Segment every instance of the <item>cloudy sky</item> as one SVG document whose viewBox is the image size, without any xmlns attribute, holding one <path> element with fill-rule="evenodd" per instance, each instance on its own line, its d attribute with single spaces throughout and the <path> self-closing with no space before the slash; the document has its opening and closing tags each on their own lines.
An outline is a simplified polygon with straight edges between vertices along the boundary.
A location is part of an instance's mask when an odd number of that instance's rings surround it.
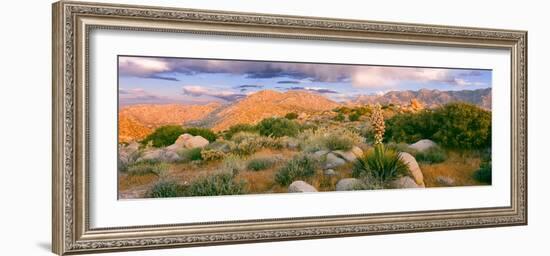
<svg viewBox="0 0 550 256">
<path fill-rule="evenodd" d="M 235 101 L 257 91 L 269 89 L 283 92 L 293 90 L 304 90 L 321 94 L 336 101 L 345 101 L 362 94 L 380 94 L 394 90 L 417 90 L 421 89 L 460 90 L 486 88 L 491 87 L 491 70 L 434 68 L 402 67 L 305 63 L 257 61 L 218 60 L 206 59 L 136 57 L 120 56 L 118 60 L 119 70 L 119 97 L 121 105 L 156 103 L 204 104 L 213 101 L 224 102 Z"/>
</svg>

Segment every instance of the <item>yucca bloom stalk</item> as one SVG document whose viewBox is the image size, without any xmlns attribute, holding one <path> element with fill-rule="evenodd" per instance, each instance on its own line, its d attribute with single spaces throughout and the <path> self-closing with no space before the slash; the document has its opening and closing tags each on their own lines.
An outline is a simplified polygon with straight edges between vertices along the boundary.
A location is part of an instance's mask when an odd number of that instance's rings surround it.
<svg viewBox="0 0 550 256">
<path fill-rule="evenodd" d="M 376 104 L 374 107 L 370 120 L 371 123 L 374 130 L 374 145 L 381 145 L 383 140 L 383 138 L 385 131 L 385 124 L 383 115 L 380 104 Z"/>
</svg>

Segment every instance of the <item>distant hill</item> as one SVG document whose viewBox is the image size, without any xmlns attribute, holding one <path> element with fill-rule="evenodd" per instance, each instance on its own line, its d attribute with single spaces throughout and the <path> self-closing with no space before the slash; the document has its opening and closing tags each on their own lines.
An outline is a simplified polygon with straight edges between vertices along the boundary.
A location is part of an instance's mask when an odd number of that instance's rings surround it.
<svg viewBox="0 0 550 256">
<path fill-rule="evenodd" d="M 180 125 L 186 122 L 190 121 L 203 119 L 205 117 L 211 112 L 217 109 L 222 104 L 218 103 L 210 103 L 205 105 L 164 104 L 148 104 L 134 105 L 122 107 L 119 111 L 119 142 L 126 142 L 143 138 L 155 128 L 163 125 L 174 124 Z"/>
<path fill-rule="evenodd" d="M 304 91 L 298 91 L 278 92 L 270 90 L 263 90 L 250 95 L 247 97 L 230 105 L 215 115 L 219 119 L 213 123 L 213 130 L 219 131 L 227 129 L 233 125 L 241 123 L 255 124 L 267 117 L 282 116 L 290 112 L 300 113 L 304 112 L 309 114 L 333 109 L 339 106 L 339 104 L 317 93 L 312 93 Z"/>
<path fill-rule="evenodd" d="M 419 101 L 425 106 L 423 107 L 431 108 L 451 102 L 460 101 L 474 104 L 482 108 L 490 110 L 492 102 L 491 88 L 486 88 L 486 89 L 451 91 L 446 91 L 423 89 L 416 91 L 391 91 L 381 95 L 361 95 L 350 101 L 351 104 L 372 104 L 376 103 L 385 104 L 394 103 L 392 104 L 407 105 L 414 99 Z"/>
</svg>

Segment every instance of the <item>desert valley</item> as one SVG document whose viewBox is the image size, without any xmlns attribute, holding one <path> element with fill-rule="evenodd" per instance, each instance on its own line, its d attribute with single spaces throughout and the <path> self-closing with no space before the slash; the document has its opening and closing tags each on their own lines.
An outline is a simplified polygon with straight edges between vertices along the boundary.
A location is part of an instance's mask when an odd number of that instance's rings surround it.
<svg viewBox="0 0 550 256">
<path fill-rule="evenodd" d="M 375 95 L 361 95 L 342 102 L 335 101 L 320 93 L 304 90 L 277 91 L 273 90 L 260 90 L 234 101 L 199 104 L 133 104 L 120 106 L 118 139 L 119 145 L 119 199 L 134 198 L 226 195 L 295 192 L 343 191 L 373 189 L 491 185 L 491 87 L 486 89 L 445 91 L 428 89 L 391 91 Z"/>
</svg>

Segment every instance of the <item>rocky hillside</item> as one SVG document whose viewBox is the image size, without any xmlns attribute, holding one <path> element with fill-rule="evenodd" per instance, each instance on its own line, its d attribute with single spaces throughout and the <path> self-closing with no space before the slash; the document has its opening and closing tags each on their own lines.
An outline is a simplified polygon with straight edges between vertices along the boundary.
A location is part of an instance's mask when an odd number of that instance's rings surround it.
<svg viewBox="0 0 550 256">
<path fill-rule="evenodd" d="M 339 104 L 326 98 L 319 94 L 302 91 L 298 91 L 278 92 L 270 90 L 264 90 L 250 95 L 246 98 L 239 101 L 216 113 L 217 121 L 214 121 L 213 130 L 218 131 L 228 129 L 230 126 L 241 123 L 254 124 L 265 118 L 276 116 L 283 116 L 289 112 L 302 113 L 312 113 L 335 109 Z"/>
<path fill-rule="evenodd" d="M 423 89 L 416 91 L 391 91 L 381 95 L 361 95 L 351 101 L 350 104 L 371 104 L 375 103 L 386 104 L 390 103 L 404 105 L 409 104 L 411 100 L 415 99 L 423 103 L 425 107 L 430 108 L 442 105 L 450 102 L 459 101 L 471 103 L 476 105 L 485 109 L 491 109 L 492 100 L 491 93 L 491 88 L 487 88 L 485 89 L 453 91 L 446 91 Z"/>
<path fill-rule="evenodd" d="M 169 124 L 182 124 L 189 121 L 198 120 L 202 119 L 221 105 L 218 103 L 210 103 L 205 105 L 163 104 L 165 105 L 157 104 L 131 105 L 131 106 L 122 107 L 119 112 L 119 142 L 125 142 L 142 139 L 156 127 Z"/>
<path fill-rule="evenodd" d="M 134 118 L 129 116 L 124 115 L 120 115 L 118 122 L 119 129 L 118 138 L 119 143 L 126 142 L 130 142 L 136 140 L 140 140 L 144 138 L 153 131 L 153 129 L 145 126 Z"/>
</svg>

